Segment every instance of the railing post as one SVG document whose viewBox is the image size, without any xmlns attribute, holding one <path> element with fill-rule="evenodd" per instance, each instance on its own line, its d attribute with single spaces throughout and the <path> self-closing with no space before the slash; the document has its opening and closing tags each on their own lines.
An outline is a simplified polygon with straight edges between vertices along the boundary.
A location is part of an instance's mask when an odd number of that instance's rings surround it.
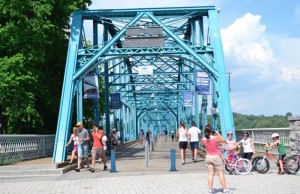
<svg viewBox="0 0 300 194">
<path fill-rule="evenodd" d="M 149 158 L 149 146 L 147 141 L 146 140 L 145 147 L 145 166 L 147 167 L 148 166 Z"/>
<path fill-rule="evenodd" d="M 115 150 L 111 150 L 111 172 L 110 170 L 111 173 L 116 172 L 116 161 Z"/>
<path fill-rule="evenodd" d="M 176 154 L 175 149 L 171 149 L 171 167 L 170 171 L 176 171 Z"/>
</svg>

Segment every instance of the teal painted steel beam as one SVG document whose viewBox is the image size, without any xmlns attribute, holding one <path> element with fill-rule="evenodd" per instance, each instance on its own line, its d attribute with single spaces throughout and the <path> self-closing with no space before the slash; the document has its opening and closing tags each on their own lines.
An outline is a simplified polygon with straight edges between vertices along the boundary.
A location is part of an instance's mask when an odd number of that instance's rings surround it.
<svg viewBox="0 0 300 194">
<path fill-rule="evenodd" d="M 182 85 L 186 84 L 190 84 L 194 85 L 194 82 L 190 81 L 188 82 L 160 82 L 148 83 L 144 82 L 144 83 L 139 82 L 127 83 L 110 83 L 110 86 L 118 86 L 133 85 L 178 85 L 178 84 Z"/>
<path fill-rule="evenodd" d="M 229 90 L 226 74 L 222 45 L 221 36 L 219 23 L 217 10 L 209 10 L 209 23 L 210 33 L 209 31 L 211 44 L 214 50 L 214 61 L 219 73 L 219 78 L 217 84 L 217 88 L 219 95 L 219 108 L 220 120 L 222 128 L 222 134 L 224 135 L 230 130 L 234 131 L 233 115 L 232 115 L 230 99 Z"/>
<path fill-rule="evenodd" d="M 71 35 L 69 41 L 68 52 L 64 77 L 62 93 L 60 104 L 56 134 L 54 148 L 53 157 L 52 162 L 56 163 L 65 161 L 67 154 L 65 145 L 68 139 L 70 133 L 71 127 L 72 115 L 72 111 L 74 103 L 74 99 L 73 95 L 74 91 L 74 84 L 73 75 L 76 69 L 76 60 L 77 56 L 78 46 L 81 40 L 82 22 L 82 14 L 74 13 L 72 22 L 71 27 Z"/>
<path fill-rule="evenodd" d="M 188 15 L 193 16 L 206 16 L 208 15 L 207 11 L 210 10 L 215 10 L 215 6 L 194 6 L 190 7 L 176 7 L 154 8 L 149 8 L 127 9 L 115 9 L 93 10 L 86 10 L 82 11 L 82 10 L 75 11 L 75 13 L 79 13 L 83 15 L 85 19 L 94 19 L 100 17 L 99 20 L 104 19 L 106 18 L 104 17 L 115 18 L 122 18 L 133 17 L 137 14 L 141 12 L 151 12 L 156 16 L 174 16 L 172 17 L 179 16 L 184 16 Z M 102 15 L 103 19 L 101 17 Z"/>
<path fill-rule="evenodd" d="M 186 50 L 189 54 L 202 64 L 204 65 L 207 70 L 211 75 L 213 77 L 216 79 L 218 78 L 218 72 L 211 66 L 202 58 L 190 47 L 186 44 L 178 37 L 167 27 L 159 20 L 152 14 L 147 12 L 146 14 L 156 23 L 162 27 L 166 32 L 168 34 L 176 41 L 180 44 L 180 46 Z"/>
<path fill-rule="evenodd" d="M 131 26 L 132 25 L 141 18 L 144 14 L 145 13 L 140 13 L 134 17 L 120 32 L 109 41 L 107 43 L 99 52 L 95 55 L 82 67 L 77 71 L 76 72 L 73 76 L 73 78 L 74 80 L 83 75 L 90 69 L 91 69 L 93 65 L 98 59 L 100 57 L 108 51 L 111 47 L 125 32 L 127 27 Z"/>
</svg>

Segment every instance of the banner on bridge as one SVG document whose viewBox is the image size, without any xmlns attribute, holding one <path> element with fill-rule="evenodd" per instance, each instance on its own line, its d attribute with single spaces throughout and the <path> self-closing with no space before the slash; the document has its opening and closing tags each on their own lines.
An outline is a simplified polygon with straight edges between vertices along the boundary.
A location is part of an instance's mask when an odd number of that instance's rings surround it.
<svg viewBox="0 0 300 194">
<path fill-rule="evenodd" d="M 193 92 L 191 91 L 184 91 L 183 94 L 183 106 L 186 107 L 191 107 L 193 104 Z"/>
<path fill-rule="evenodd" d="M 99 93 L 98 76 L 95 74 L 89 74 L 84 77 L 84 93 L 83 98 L 88 99 L 95 99 L 99 98 Z"/>
<path fill-rule="evenodd" d="M 200 71 L 196 71 L 195 74 L 196 78 L 195 79 L 195 93 L 198 95 L 209 95 L 210 93 L 210 80 L 209 76 L 206 71 L 198 70 Z"/>
<path fill-rule="evenodd" d="M 120 93 L 111 93 L 110 96 L 110 101 L 111 99 L 110 104 L 110 108 L 113 109 L 120 109 L 122 106 L 121 98 Z"/>
</svg>

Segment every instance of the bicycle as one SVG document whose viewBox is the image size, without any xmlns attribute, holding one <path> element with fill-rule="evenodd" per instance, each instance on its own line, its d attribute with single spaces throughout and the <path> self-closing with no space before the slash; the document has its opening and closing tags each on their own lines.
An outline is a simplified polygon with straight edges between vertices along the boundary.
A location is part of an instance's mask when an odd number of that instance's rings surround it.
<svg viewBox="0 0 300 194">
<path fill-rule="evenodd" d="M 265 156 L 258 156 L 253 159 L 254 168 L 258 173 L 263 174 L 267 173 L 269 171 L 270 167 L 270 163 L 268 159 L 269 159 L 275 162 L 279 169 L 280 172 L 280 168 L 278 160 L 278 156 L 275 154 L 269 153 L 269 149 L 266 147 L 271 144 L 269 144 L 269 143 L 265 145 L 266 151 Z M 284 166 L 284 171 L 287 173 L 289 173 L 286 169 Z M 285 167 L 285 160 L 283 160 L 283 164 Z"/>
<path fill-rule="evenodd" d="M 226 158 L 225 156 L 221 155 L 222 160 L 225 166 L 225 168 L 230 174 L 235 170 L 237 174 L 243 175 L 247 174 L 251 171 L 252 167 L 252 166 L 251 162 L 247 159 L 243 158 L 239 158 L 233 157 L 230 159 Z"/>
<path fill-rule="evenodd" d="M 289 156 L 286 160 L 285 165 L 285 169 L 291 174 L 295 174 L 299 171 L 300 165 L 300 141 L 296 143 L 296 146 L 297 154 Z"/>
</svg>

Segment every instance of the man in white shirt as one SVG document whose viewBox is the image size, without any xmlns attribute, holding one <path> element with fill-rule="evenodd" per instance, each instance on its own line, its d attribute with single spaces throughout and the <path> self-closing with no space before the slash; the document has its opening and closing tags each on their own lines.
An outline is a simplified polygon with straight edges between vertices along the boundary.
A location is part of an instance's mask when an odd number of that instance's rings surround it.
<svg viewBox="0 0 300 194">
<path fill-rule="evenodd" d="M 192 126 L 188 131 L 188 135 L 190 142 L 191 151 L 192 159 L 195 162 L 197 162 L 196 157 L 197 159 L 197 153 L 199 146 L 199 140 L 201 133 L 200 129 L 195 126 L 195 122 L 193 121 L 191 122 Z"/>
</svg>

